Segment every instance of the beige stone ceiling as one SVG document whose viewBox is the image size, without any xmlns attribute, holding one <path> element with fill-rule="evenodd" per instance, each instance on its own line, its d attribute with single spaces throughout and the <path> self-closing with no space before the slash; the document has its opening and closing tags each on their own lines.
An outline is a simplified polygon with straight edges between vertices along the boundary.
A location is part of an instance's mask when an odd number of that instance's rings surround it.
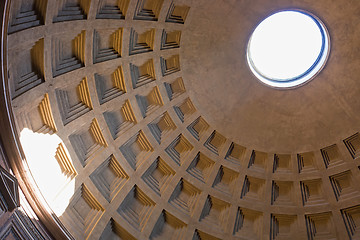
<svg viewBox="0 0 360 240">
<path fill-rule="evenodd" d="M 358 77 L 359 53 L 358 45 L 360 36 L 357 30 L 360 21 L 360 17 L 357 13 L 359 3 L 346 1 L 268 1 L 219 1 L 215 0 L 209 1 L 197 1 L 191 16 L 191 23 L 184 33 L 181 55 L 183 59 L 183 73 L 191 96 L 201 112 L 212 125 L 226 136 L 244 145 L 265 151 L 292 153 L 312 150 L 332 144 L 350 135 L 359 129 L 359 118 L 360 102 L 356 97 L 359 91 Z M 325 67 L 315 79 L 305 86 L 292 90 L 275 90 L 260 83 L 249 70 L 246 60 L 246 46 L 250 35 L 258 23 L 267 16 L 282 9 L 297 9 L 307 10 L 319 17 L 328 28 L 331 40 L 331 47 L 329 59 Z"/>
<path fill-rule="evenodd" d="M 186 0 L 88 0 L 39 0 L 19 1 L 11 0 L 8 42 L 9 83 L 18 134 L 24 127 L 39 133 L 57 134 L 64 143 L 48 161 L 57 161 L 68 181 L 75 179 L 75 191 L 64 214 L 58 217 L 76 239 L 310 239 L 358 239 L 360 234 L 356 226 L 360 224 L 360 189 L 359 160 L 360 136 L 357 132 L 360 115 L 358 72 L 360 35 L 358 31 L 360 2 L 342 0 L 338 1 Z M 318 16 L 328 27 L 331 40 L 331 52 L 326 66 L 314 80 L 302 87 L 291 90 L 275 90 L 260 83 L 250 72 L 245 60 L 246 45 L 253 28 L 264 18 L 279 9 L 305 9 Z"/>
</svg>

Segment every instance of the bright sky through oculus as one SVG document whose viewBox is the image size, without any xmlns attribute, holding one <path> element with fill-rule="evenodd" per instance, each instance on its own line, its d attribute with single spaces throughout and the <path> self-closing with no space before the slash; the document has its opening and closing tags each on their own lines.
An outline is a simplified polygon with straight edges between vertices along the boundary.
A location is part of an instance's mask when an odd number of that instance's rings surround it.
<svg viewBox="0 0 360 240">
<path fill-rule="evenodd" d="M 324 33 L 323 26 L 314 18 L 307 14 L 297 11 L 283 11 L 274 14 L 262 21 L 257 27 L 250 38 L 247 56 L 251 69 L 257 77 L 263 78 L 280 82 L 284 82 L 302 77 L 312 70 L 318 63 L 321 65 L 325 62 L 327 53 L 322 57 L 324 54 L 324 45 L 328 46 L 328 42 Z M 320 69 L 316 69 L 315 74 Z"/>
</svg>

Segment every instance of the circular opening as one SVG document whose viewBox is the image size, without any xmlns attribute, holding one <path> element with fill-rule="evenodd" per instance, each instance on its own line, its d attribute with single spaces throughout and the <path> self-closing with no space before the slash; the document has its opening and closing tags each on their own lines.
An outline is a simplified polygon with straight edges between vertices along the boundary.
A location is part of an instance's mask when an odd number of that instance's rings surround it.
<svg viewBox="0 0 360 240">
<path fill-rule="evenodd" d="M 259 24 L 254 31 L 249 41 L 247 52 L 247 59 L 251 70 L 257 78 L 264 83 L 273 87 L 284 88 L 289 88 L 299 86 L 310 80 L 321 70 L 325 63 L 329 52 L 329 37 L 324 25 L 318 18 L 308 13 L 297 10 L 288 10 L 276 13 L 268 17 Z"/>
</svg>

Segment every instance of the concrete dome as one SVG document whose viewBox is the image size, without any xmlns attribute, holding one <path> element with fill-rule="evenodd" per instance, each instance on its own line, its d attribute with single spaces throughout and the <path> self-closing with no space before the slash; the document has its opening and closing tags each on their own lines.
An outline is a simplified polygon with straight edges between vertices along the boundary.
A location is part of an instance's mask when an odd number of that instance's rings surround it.
<svg viewBox="0 0 360 240">
<path fill-rule="evenodd" d="M 1 139 L 11 136 L 12 149 L 6 145 L 11 167 L 29 204 L 54 238 L 95 239 L 346 239 L 359 239 L 360 210 L 359 165 L 360 138 L 359 132 L 360 110 L 358 75 L 360 34 L 358 30 L 360 1 L 301 1 L 169 0 L 41 0 L 13 1 L 5 2 L 5 50 L 7 58 L 3 60 L 6 97 L 4 103 L 8 104 L 8 121 L 14 132 L 4 128 Z M 330 53 L 325 67 L 311 82 L 294 89 L 278 90 L 260 83 L 251 72 L 246 62 L 246 51 L 249 38 L 256 26 L 270 14 L 287 9 L 300 9 L 314 14 L 326 25 L 331 40 Z M 45 142 L 20 143 L 26 129 L 42 136 L 55 136 L 60 139 L 54 153 L 45 159 L 31 160 L 26 149 L 45 149 Z M 55 171 L 50 178 L 44 176 L 53 166 L 62 181 L 55 183 Z M 55 211 L 59 202 L 65 202 L 64 212 Z M 53 193 L 44 193 L 45 186 L 51 186 Z"/>
</svg>

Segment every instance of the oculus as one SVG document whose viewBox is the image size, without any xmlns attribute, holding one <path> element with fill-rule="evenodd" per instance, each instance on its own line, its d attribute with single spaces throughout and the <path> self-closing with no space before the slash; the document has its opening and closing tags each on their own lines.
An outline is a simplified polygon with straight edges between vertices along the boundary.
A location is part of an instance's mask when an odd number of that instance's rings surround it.
<svg viewBox="0 0 360 240">
<path fill-rule="evenodd" d="M 271 15 L 265 19 L 256 27 L 249 40 L 247 48 L 247 62 L 253 74 L 262 82 L 275 88 L 292 88 L 300 86 L 313 79 L 315 75 L 321 71 L 327 59 L 329 52 L 330 41 L 328 32 L 324 24 L 315 16 L 307 12 L 299 10 L 284 10 Z"/>
</svg>

